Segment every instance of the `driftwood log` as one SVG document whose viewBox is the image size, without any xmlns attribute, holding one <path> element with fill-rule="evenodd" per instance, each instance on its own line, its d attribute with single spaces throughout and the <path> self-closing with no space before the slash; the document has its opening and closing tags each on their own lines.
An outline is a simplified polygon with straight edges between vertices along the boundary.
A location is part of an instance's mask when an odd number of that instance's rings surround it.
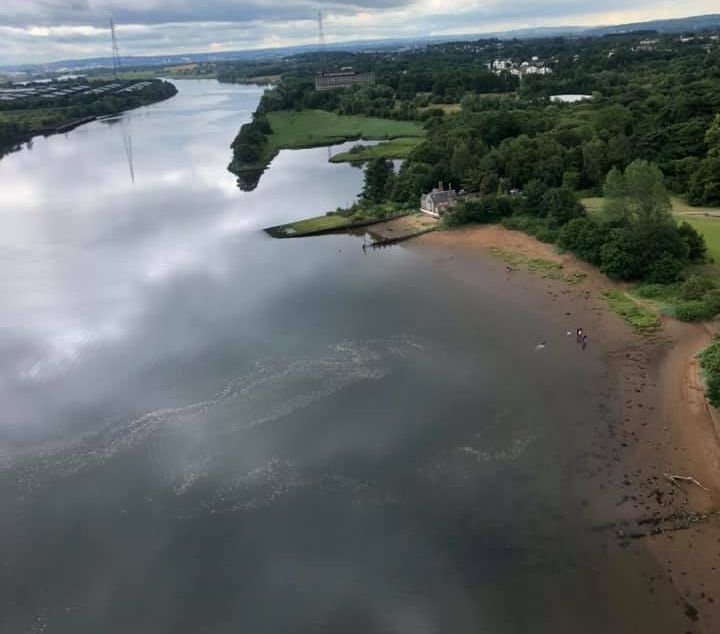
<svg viewBox="0 0 720 634">
<path fill-rule="evenodd" d="M 692 484 L 698 487 L 702 490 L 708 493 L 712 493 L 709 489 L 703 485 L 696 479 L 692 477 L 688 476 L 683 476 L 667 473 L 663 473 L 664 477 L 673 485 L 681 489 L 680 483 L 687 483 Z"/>
</svg>

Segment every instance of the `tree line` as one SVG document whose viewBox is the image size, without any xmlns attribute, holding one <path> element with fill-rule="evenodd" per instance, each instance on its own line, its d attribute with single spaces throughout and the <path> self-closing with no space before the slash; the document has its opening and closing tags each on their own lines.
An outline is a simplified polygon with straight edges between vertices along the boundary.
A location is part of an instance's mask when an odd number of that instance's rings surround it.
<svg viewBox="0 0 720 634">
<path fill-rule="evenodd" d="M 538 179 L 548 186 L 601 192 L 606 174 L 613 168 L 623 170 L 636 158 L 655 162 L 665 175 L 668 189 L 695 204 L 720 204 L 720 148 L 717 116 L 720 111 L 720 45 L 705 36 L 685 43 L 672 36 L 658 36 L 652 51 L 639 46 L 648 33 L 595 38 L 549 38 L 541 40 L 502 42 L 494 40 L 450 43 L 407 52 L 333 53 L 328 61 L 310 53 L 267 65 L 228 64 L 218 71 L 224 80 L 282 71 L 282 82 L 263 96 L 257 111 L 258 118 L 270 111 L 314 108 L 349 114 L 424 121 L 429 134 L 405 164 L 390 198 L 405 201 L 418 196 L 440 180 L 486 194 L 501 188 L 523 188 L 529 180 Z M 314 74 L 322 68 L 344 65 L 376 72 L 377 85 L 318 92 L 314 88 Z M 521 80 L 507 73 L 494 74 L 486 68 L 495 58 L 525 60 L 537 56 L 553 68 L 553 74 L 539 77 L 527 76 Z M 239 134 L 239 155 L 259 155 L 266 126 L 261 118 Z M 578 93 L 591 95 L 593 100 L 575 104 L 550 103 L 551 94 Z M 449 115 L 434 106 L 452 101 L 461 105 L 459 114 Z"/>
<path fill-rule="evenodd" d="M 175 95 L 178 90 L 170 83 L 154 79 L 148 86 L 134 92 L 99 95 L 67 95 L 44 99 L 32 97 L 10 102 L 1 102 L 0 111 L 0 155 L 31 139 L 34 135 L 51 132 L 55 129 L 66 124 L 89 117 L 114 114 L 167 99 Z M 125 82 L 130 85 L 136 82 Z"/>
</svg>

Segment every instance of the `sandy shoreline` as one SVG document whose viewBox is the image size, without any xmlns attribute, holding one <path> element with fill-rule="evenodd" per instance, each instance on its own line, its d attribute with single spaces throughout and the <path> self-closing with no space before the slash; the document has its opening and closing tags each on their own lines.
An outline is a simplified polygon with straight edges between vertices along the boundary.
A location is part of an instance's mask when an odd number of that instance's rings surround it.
<svg viewBox="0 0 720 634">
<path fill-rule="evenodd" d="M 523 271 L 511 272 L 507 281 L 551 302 L 552 309 L 570 311 L 591 335 L 590 345 L 603 351 L 615 387 L 609 397 L 622 406 L 622 419 L 599 432 L 596 474 L 588 492 L 596 519 L 613 527 L 608 534 L 610 552 L 629 549 L 652 554 L 656 565 L 652 571 L 642 573 L 647 592 L 654 594 L 660 607 L 671 600 L 683 614 L 687 632 L 720 632 L 720 520 L 703 521 L 686 530 L 672 530 L 687 523 L 685 514 L 717 511 L 720 500 L 720 442 L 717 423 L 704 396 L 695 355 L 712 341 L 712 332 L 704 325 L 683 323 L 664 317 L 662 331 L 653 337 L 639 335 L 608 308 L 601 292 L 617 286 L 594 268 L 567 254 L 558 255 L 552 247 L 520 232 L 510 231 L 498 226 L 486 226 L 424 235 L 411 241 L 410 247 L 433 251 L 435 264 L 451 271 L 454 257 L 482 257 L 482 267 L 493 266 L 501 275 L 506 263 L 490 254 L 490 247 L 561 263 L 564 276 L 582 274 L 579 284 Z M 666 473 L 693 477 L 710 490 L 709 494 L 693 484 L 674 486 L 664 477 Z M 662 529 L 661 533 L 640 539 L 627 536 Z M 544 310 L 543 301 L 538 301 L 538 310 Z"/>
</svg>

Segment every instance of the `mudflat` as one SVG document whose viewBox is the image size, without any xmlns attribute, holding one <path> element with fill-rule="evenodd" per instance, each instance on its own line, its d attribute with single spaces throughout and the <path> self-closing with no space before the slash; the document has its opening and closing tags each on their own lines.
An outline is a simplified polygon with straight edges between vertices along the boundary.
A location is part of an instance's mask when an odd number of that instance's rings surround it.
<svg viewBox="0 0 720 634">
<path fill-rule="evenodd" d="M 720 497 L 720 446 L 716 414 L 706 401 L 695 355 L 711 342 L 713 330 L 709 325 L 683 323 L 662 316 L 660 331 L 641 335 L 610 310 L 602 292 L 614 288 L 623 290 L 598 270 L 527 235 L 494 225 L 424 235 L 411 241 L 410 248 L 426 252 L 440 268 L 472 285 L 474 276 L 503 275 L 509 294 L 526 293 L 532 308 L 528 320 L 569 319 L 589 335 L 588 346 L 603 355 L 612 387 L 607 396 L 620 413 L 608 423 L 599 422 L 593 451 L 584 458 L 573 477 L 599 530 L 607 535 L 607 560 L 599 564 L 617 577 L 615 586 L 602 591 L 609 610 L 618 610 L 618 622 L 622 624 L 622 612 L 631 610 L 627 600 L 635 592 L 654 594 L 658 612 L 674 619 L 679 613 L 685 617 L 682 631 L 720 632 L 720 521 L 717 514 Z M 533 260 L 547 264 L 534 267 L 511 266 L 505 262 Z M 573 328 L 566 333 L 571 346 L 576 337 Z M 629 588 L 633 575 L 636 579 L 634 589 Z M 696 480 L 673 479 L 673 475 Z"/>
</svg>

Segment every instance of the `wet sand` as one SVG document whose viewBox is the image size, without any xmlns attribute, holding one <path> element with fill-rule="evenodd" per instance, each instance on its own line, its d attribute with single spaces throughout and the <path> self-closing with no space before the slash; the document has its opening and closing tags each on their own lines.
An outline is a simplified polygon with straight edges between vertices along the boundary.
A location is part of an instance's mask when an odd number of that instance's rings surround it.
<svg viewBox="0 0 720 634">
<path fill-rule="evenodd" d="M 589 510 L 599 529 L 607 532 L 607 558 L 599 564 L 617 578 L 613 587 L 605 590 L 609 610 L 633 611 L 628 602 L 638 591 L 652 594 L 659 613 L 678 623 L 679 632 L 720 632 L 720 519 L 690 523 L 687 515 L 717 512 L 720 495 L 720 445 L 717 421 L 703 394 L 696 354 L 713 339 L 710 327 L 663 318 L 662 331 L 652 336 L 638 334 L 608 308 L 601 291 L 618 286 L 594 268 L 522 233 L 492 225 L 424 235 L 409 242 L 409 247 L 425 252 L 450 275 L 471 281 L 472 275 L 503 274 L 509 287 L 533 295 L 534 305 L 545 320 L 565 316 L 590 334 L 589 347 L 604 354 L 613 390 L 605 396 L 622 413 L 610 423 L 599 427 L 592 452 L 585 456 L 574 475 L 578 489 L 588 500 Z M 490 254 L 491 247 L 561 263 L 564 275 L 586 274 L 581 282 L 573 283 L 522 270 L 505 273 L 505 261 Z M 710 492 L 692 484 L 673 484 L 665 477 L 667 473 L 695 478 Z"/>
</svg>

